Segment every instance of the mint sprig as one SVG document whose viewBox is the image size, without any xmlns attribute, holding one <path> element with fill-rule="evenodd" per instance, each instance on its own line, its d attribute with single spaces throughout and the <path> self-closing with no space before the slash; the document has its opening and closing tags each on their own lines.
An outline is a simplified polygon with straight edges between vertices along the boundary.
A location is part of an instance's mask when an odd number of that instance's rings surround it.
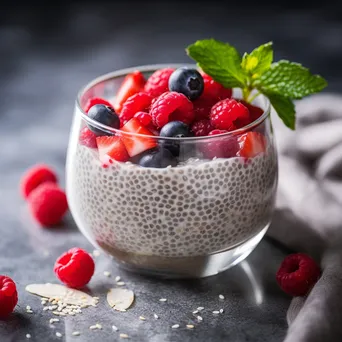
<svg viewBox="0 0 342 342">
<path fill-rule="evenodd" d="M 216 81 L 220 83 L 227 88 L 232 88 L 237 87 L 242 89 L 243 97 L 245 101 L 252 102 L 254 98 L 260 94 L 265 95 L 270 101 L 275 110 L 286 126 L 295 130 L 295 107 L 293 101 L 321 91 L 327 86 L 327 81 L 322 77 L 318 75 L 313 75 L 309 70 L 300 64 L 283 60 L 273 63 L 273 43 L 269 42 L 258 47 L 250 53 L 245 53 L 242 58 L 236 48 L 229 44 L 213 39 L 206 39 L 197 41 L 186 49 L 189 56 L 194 59 L 199 67 Z"/>
</svg>

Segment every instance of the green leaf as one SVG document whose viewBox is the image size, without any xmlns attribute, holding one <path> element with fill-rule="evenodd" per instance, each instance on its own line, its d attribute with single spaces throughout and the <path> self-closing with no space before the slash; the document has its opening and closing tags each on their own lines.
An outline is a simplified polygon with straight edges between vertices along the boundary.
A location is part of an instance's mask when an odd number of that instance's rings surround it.
<svg viewBox="0 0 342 342">
<path fill-rule="evenodd" d="M 277 94 L 264 94 L 267 96 L 278 115 L 282 120 L 286 126 L 293 130 L 295 129 L 295 108 L 294 104 L 291 99 L 288 98 Z"/>
<path fill-rule="evenodd" d="M 276 94 L 295 99 L 300 99 L 311 94 L 319 92 L 327 86 L 327 83 L 325 79 L 318 75 L 313 75 L 308 69 L 297 63 L 293 63 L 285 60 L 282 60 L 271 65 L 270 69 L 261 75 L 253 84 L 253 85 L 263 93 Z"/>
<path fill-rule="evenodd" d="M 210 39 L 196 41 L 193 45 L 188 46 L 186 50 L 189 56 L 196 61 L 199 67 L 216 81 L 220 83 L 226 88 L 239 87 L 244 88 L 246 81 L 246 76 L 241 67 L 241 57 L 238 51 L 232 46 L 226 43 L 211 39 Z"/>
<path fill-rule="evenodd" d="M 244 70 L 254 78 L 258 77 L 263 73 L 270 68 L 273 60 L 273 42 L 268 42 L 268 43 L 261 45 L 255 49 L 249 54 L 247 53 L 244 54 L 241 65 Z"/>
</svg>

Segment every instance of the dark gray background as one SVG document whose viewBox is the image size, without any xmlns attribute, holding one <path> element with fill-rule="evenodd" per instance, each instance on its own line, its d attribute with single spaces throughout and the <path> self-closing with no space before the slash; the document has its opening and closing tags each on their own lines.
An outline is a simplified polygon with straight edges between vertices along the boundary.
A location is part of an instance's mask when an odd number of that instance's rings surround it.
<svg viewBox="0 0 342 342">
<path fill-rule="evenodd" d="M 139 2 L 128 1 L 114 4 L 96 2 L 76 2 L 58 6 L 52 3 L 42 6 L 31 3 L 24 5 L 5 5 L 0 12 L 0 235 L 0 274 L 8 274 L 17 282 L 19 293 L 19 303 L 14 314 L 5 322 L 0 322 L 0 342 L 25 341 L 25 333 L 30 333 L 33 341 L 92 341 L 96 339 L 115 341 L 119 337 L 110 330 L 112 323 L 130 335 L 132 341 L 216 341 L 281 341 L 286 333 L 286 311 L 290 299 L 279 290 L 275 281 L 275 273 L 282 259 L 288 252 L 267 237 L 244 263 L 220 275 L 198 281 L 167 282 L 131 275 L 119 270 L 104 255 L 97 260 L 97 271 L 89 288 L 102 299 L 98 311 L 90 309 L 81 316 L 69 317 L 54 328 L 49 327 L 48 320 L 51 316 L 40 311 L 40 300 L 24 292 L 25 285 L 34 282 L 56 282 L 52 268 L 56 258 L 69 247 L 78 246 L 92 250 L 88 242 L 80 235 L 69 216 L 61 229 L 43 230 L 32 221 L 18 191 L 18 182 L 25 169 L 37 162 L 46 162 L 56 169 L 64 186 L 64 165 L 75 96 L 82 85 L 98 75 L 121 68 L 145 64 L 175 62 L 190 62 L 183 49 L 197 39 L 212 37 L 230 42 L 242 52 L 251 50 L 259 44 L 273 40 L 276 60 L 284 58 L 302 63 L 328 79 L 329 86 L 325 91 L 340 92 L 342 88 L 342 13 L 334 1 L 308 7 L 294 1 L 268 5 L 266 1 L 228 2 L 209 1 L 205 3 L 185 1 L 177 2 Z M 120 274 L 137 295 L 137 302 L 133 309 L 122 315 L 108 310 L 103 297 L 104 289 L 112 283 L 102 275 L 105 269 L 116 275 Z M 191 313 L 198 306 L 207 307 L 201 325 L 194 322 Z M 197 325 L 194 331 L 171 330 L 170 325 L 177 323 L 184 324 L 193 322 Z M 153 310 L 161 316 L 160 321 L 149 320 L 143 323 L 137 319 L 140 314 L 150 317 Z M 87 327 L 98 322 L 103 324 L 104 330 L 92 332 Z M 225 307 L 225 313 L 217 318 L 212 317 L 211 311 L 221 307 Z M 76 339 L 69 336 L 73 330 L 82 330 L 82 335 Z M 226 301 L 218 305 L 218 293 L 226 295 Z M 25 312 L 25 305 L 31 305 L 35 313 L 30 315 Z M 169 302 L 163 306 L 157 301 L 161 297 L 169 298 Z M 69 337 L 58 339 L 55 335 L 56 329 Z"/>
</svg>

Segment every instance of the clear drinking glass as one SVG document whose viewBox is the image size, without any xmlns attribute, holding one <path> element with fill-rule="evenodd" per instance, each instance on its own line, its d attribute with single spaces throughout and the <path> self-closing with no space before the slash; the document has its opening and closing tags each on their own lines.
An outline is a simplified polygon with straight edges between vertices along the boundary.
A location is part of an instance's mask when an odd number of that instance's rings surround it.
<svg viewBox="0 0 342 342">
<path fill-rule="evenodd" d="M 120 70 L 100 77 L 89 83 L 79 92 L 76 102 L 68 149 L 66 170 L 67 194 L 70 210 L 79 229 L 94 246 L 113 257 L 120 266 L 132 271 L 169 278 L 201 277 L 213 275 L 225 270 L 246 258 L 257 245 L 268 229 L 274 207 L 278 172 L 277 155 L 270 118 L 270 105 L 266 97 L 258 96 L 254 103 L 265 111 L 256 121 L 243 128 L 229 133 L 206 137 L 166 138 L 127 133 L 103 125 L 90 119 L 82 110 L 89 98 L 98 97 L 112 100 L 126 75 L 136 70 L 143 72 L 147 77 L 158 69 L 168 67 L 176 68 L 185 65 L 153 65 Z M 110 160 L 104 163 L 99 157 L 97 149 L 82 145 L 80 141 L 81 130 L 87 126 L 95 127 L 106 135 L 116 135 L 128 142 L 142 141 L 155 149 L 167 147 L 175 152 L 177 165 L 165 156 L 163 168 L 142 167 L 131 162 L 121 162 Z M 263 139 L 265 150 L 253 157 L 249 158 L 237 155 L 236 145 L 250 132 L 254 132 Z M 238 98 L 239 92 L 234 88 L 233 96 Z"/>
</svg>

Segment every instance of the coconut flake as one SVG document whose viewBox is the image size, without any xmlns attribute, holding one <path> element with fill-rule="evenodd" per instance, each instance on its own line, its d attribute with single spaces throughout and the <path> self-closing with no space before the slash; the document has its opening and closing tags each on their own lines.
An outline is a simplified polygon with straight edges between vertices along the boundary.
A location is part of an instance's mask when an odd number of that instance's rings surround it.
<svg viewBox="0 0 342 342">
<path fill-rule="evenodd" d="M 57 298 L 66 304 L 73 305 L 92 306 L 96 306 L 97 301 L 94 298 L 83 292 L 75 289 L 69 288 L 63 285 L 57 284 L 51 284 L 31 284 L 26 286 L 26 291 L 39 296 L 44 297 L 53 298 Z"/>
<path fill-rule="evenodd" d="M 133 304 L 134 300 L 134 295 L 133 291 L 127 289 L 115 288 L 111 288 L 107 294 L 107 300 L 110 306 L 116 310 L 119 311 L 125 311 Z"/>
</svg>

